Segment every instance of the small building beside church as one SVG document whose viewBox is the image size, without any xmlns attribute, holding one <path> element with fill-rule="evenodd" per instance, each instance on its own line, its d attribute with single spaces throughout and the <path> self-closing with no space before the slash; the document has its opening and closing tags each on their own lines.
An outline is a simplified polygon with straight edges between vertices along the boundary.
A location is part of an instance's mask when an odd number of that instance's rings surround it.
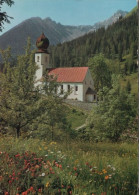
<svg viewBox="0 0 139 195">
<path fill-rule="evenodd" d="M 63 93 L 65 92 L 70 92 L 67 98 L 68 99 L 76 100 L 86 102 L 91 102 L 96 101 L 96 94 L 94 90 L 94 82 L 91 75 L 90 71 L 88 67 L 66 67 L 54 68 L 50 67 L 49 62 L 49 54 L 47 50 L 47 49 L 49 45 L 49 41 L 45 36 L 43 33 L 36 41 L 36 45 L 38 49 L 36 53 L 35 54 L 35 61 L 38 66 L 38 70 L 36 72 L 36 85 L 40 85 L 41 84 L 41 80 L 43 76 L 46 72 L 47 71 L 50 76 L 56 77 L 56 81 L 58 82 L 59 86 L 58 91 L 61 95 L 61 98 Z"/>
</svg>

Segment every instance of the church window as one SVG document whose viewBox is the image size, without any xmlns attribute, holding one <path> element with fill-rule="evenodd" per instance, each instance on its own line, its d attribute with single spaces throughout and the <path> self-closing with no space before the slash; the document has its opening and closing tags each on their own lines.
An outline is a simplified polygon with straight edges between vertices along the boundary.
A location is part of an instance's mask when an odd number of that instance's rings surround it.
<svg viewBox="0 0 139 195">
<path fill-rule="evenodd" d="M 78 92 L 78 86 L 76 84 L 75 89 L 75 93 L 77 96 Z"/>
<path fill-rule="evenodd" d="M 62 95 L 63 93 L 63 85 L 61 85 L 61 91 L 60 91 Z"/>
<path fill-rule="evenodd" d="M 70 85 L 67 86 L 67 91 L 70 92 Z"/>
<path fill-rule="evenodd" d="M 37 62 L 41 61 L 40 60 L 40 57 L 38 55 L 37 57 Z"/>
</svg>

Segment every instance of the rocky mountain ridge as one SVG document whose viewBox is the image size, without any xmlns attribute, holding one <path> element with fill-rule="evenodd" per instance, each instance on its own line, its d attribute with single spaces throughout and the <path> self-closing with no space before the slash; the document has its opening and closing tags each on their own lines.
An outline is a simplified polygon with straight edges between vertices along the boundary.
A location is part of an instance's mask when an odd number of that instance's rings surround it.
<svg viewBox="0 0 139 195">
<path fill-rule="evenodd" d="M 29 36 L 31 39 L 32 47 L 35 48 L 35 44 L 36 40 L 41 33 L 43 32 L 48 38 L 50 42 L 50 45 L 55 45 L 59 43 L 61 43 L 72 40 L 81 36 L 88 33 L 98 29 L 98 28 L 103 27 L 107 28 L 107 26 L 118 20 L 118 19 L 121 15 L 122 17 L 126 15 L 128 13 L 123 11 L 118 11 L 110 18 L 109 19 L 91 26 L 92 25 L 83 25 L 77 26 L 63 25 L 59 23 L 57 23 L 50 18 L 41 19 L 40 17 L 34 17 L 26 20 L 16 26 L 2 35 L 0 37 L 0 48 L 4 49 L 8 47 L 9 45 L 12 49 L 12 53 L 15 55 L 23 53 L 25 45 L 26 45 L 27 39 Z"/>
</svg>

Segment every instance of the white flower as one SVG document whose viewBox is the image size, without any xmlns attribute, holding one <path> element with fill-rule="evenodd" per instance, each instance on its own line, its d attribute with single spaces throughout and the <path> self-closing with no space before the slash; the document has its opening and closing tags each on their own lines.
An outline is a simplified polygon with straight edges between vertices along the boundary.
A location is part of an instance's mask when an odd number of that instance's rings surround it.
<svg viewBox="0 0 139 195">
<path fill-rule="evenodd" d="M 45 172 L 44 174 L 43 172 L 41 176 L 45 176 Z"/>
<path fill-rule="evenodd" d="M 115 167 L 112 167 L 112 170 L 115 171 L 116 170 Z"/>
</svg>

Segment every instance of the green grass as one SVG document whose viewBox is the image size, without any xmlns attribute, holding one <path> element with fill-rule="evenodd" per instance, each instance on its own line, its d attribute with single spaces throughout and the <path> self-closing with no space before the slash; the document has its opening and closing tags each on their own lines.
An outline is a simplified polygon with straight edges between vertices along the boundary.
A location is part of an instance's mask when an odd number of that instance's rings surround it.
<svg viewBox="0 0 139 195">
<path fill-rule="evenodd" d="M 76 141 L 72 141 L 70 140 L 66 143 L 45 142 L 38 139 L 16 139 L 4 137 L 0 139 L 1 150 L 0 148 L 0 175 L 1 183 L 0 189 L 11 194 L 16 191 L 17 193 L 17 187 L 23 186 L 23 191 L 34 189 L 35 192 L 40 190 L 39 195 L 51 194 L 55 194 L 61 191 L 64 194 L 75 194 L 73 195 L 81 194 L 88 195 L 92 194 L 99 195 L 102 193 L 107 193 L 107 195 L 118 194 L 122 195 L 127 194 L 132 195 L 136 194 L 137 184 L 137 143 L 127 143 L 92 143 Z M 14 175 L 17 175 L 20 170 L 23 173 L 18 177 L 18 181 Z M 6 183 L 10 180 L 7 178 L 13 178 L 11 185 Z M 35 170 L 35 179 L 32 175 L 33 170 Z M 26 178 L 24 184 L 21 182 Z"/>
<path fill-rule="evenodd" d="M 78 109 L 71 106 L 69 107 L 67 107 L 67 121 L 70 123 L 72 128 L 74 129 L 84 124 L 86 120 L 87 116 L 87 113 L 84 112 Z"/>
</svg>

